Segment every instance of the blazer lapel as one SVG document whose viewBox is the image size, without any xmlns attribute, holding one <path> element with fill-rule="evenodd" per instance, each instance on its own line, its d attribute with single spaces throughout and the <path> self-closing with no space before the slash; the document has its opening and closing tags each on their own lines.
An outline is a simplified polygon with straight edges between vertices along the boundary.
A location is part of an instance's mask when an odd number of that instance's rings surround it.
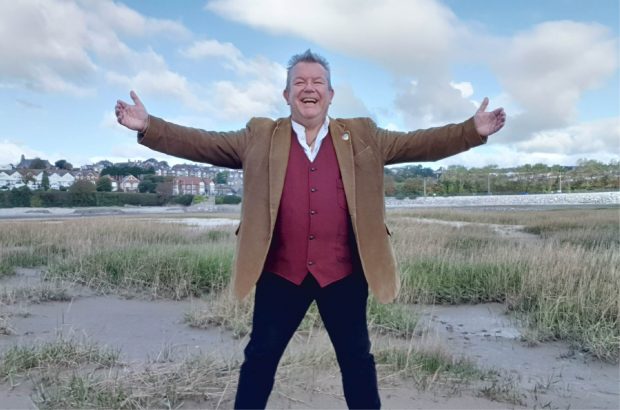
<svg viewBox="0 0 620 410">
<path fill-rule="evenodd" d="M 352 144 L 351 140 L 352 136 L 350 131 L 344 127 L 345 125 L 335 120 L 330 120 L 329 128 L 333 144 L 336 154 L 345 190 L 349 212 L 354 223 L 355 220 L 356 210 L 355 192 L 356 194 L 355 183 L 354 158 Z"/>
<path fill-rule="evenodd" d="M 290 118 L 285 118 L 277 121 L 276 127 L 272 133 L 269 157 L 269 203 L 271 231 L 272 233 L 276 221 L 286 173 L 290 149 L 292 131 Z"/>
</svg>

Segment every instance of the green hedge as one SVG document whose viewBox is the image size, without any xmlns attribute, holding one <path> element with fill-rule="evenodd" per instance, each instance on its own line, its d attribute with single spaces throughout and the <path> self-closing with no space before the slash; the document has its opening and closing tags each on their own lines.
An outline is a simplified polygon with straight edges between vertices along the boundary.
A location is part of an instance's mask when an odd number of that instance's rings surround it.
<svg viewBox="0 0 620 410">
<path fill-rule="evenodd" d="M 237 204 L 241 203 L 242 199 L 241 197 L 234 195 L 226 195 L 224 196 L 219 196 L 215 197 L 215 203 L 216 205 L 225 204 Z"/>
<path fill-rule="evenodd" d="M 113 192 L 115 193 L 105 192 L 72 193 L 65 191 L 31 191 L 20 188 L 4 192 L 0 192 L 0 208 L 21 207 L 72 207 L 95 206 L 122 206 L 126 205 L 141 206 L 159 206 L 164 205 L 166 201 L 166 197 L 156 194 L 148 194 Z"/>
</svg>

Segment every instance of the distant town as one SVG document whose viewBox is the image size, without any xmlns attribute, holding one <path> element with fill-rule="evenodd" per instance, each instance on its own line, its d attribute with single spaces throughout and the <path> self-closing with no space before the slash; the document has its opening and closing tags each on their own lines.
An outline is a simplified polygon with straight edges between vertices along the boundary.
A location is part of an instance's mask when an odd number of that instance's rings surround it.
<svg viewBox="0 0 620 410">
<path fill-rule="evenodd" d="M 96 186 L 98 191 L 156 193 L 172 196 L 185 195 L 201 195 L 214 196 L 233 195 L 242 196 L 243 171 L 196 164 L 182 164 L 170 166 L 167 162 L 151 159 L 114 163 L 104 160 L 91 165 L 76 167 L 66 160 L 60 159 L 52 164 L 47 160 L 39 158 L 26 159 L 23 154 L 18 163 L 9 165 L 6 169 L 0 169 L 0 191 L 5 191 L 26 186 L 32 190 L 67 190 L 78 181 L 86 181 Z"/>
<path fill-rule="evenodd" d="M 53 163 L 43 158 L 26 158 L 23 154 L 17 163 L 0 168 L 0 193 L 20 189 L 27 189 L 34 192 L 64 191 L 87 192 L 149 193 L 168 198 L 182 196 L 235 197 L 240 199 L 243 195 L 243 171 L 193 163 L 170 166 L 166 161 L 159 161 L 154 158 L 116 163 L 104 160 L 94 164 L 75 167 L 65 159 L 59 159 Z M 424 196 L 451 196 L 455 195 L 553 193 L 597 191 L 616 191 L 620 189 L 620 164 L 614 160 L 607 164 L 594 160 L 583 159 L 573 166 L 535 164 L 503 169 L 493 165 L 479 168 L 470 168 L 454 165 L 436 170 L 418 165 L 408 165 L 385 168 L 385 196 L 401 198 Z"/>
</svg>

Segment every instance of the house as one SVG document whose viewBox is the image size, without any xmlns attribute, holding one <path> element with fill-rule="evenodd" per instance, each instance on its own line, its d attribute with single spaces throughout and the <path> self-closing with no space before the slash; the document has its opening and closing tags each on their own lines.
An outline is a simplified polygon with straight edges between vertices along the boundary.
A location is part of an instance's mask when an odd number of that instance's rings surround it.
<svg viewBox="0 0 620 410">
<path fill-rule="evenodd" d="M 41 160 L 40 158 L 26 159 L 24 155 L 22 153 L 20 161 L 15 168 L 20 169 L 29 169 L 32 167 L 32 163 L 35 161 L 42 161 L 43 164 L 46 170 L 52 168 L 52 165 L 46 160 Z"/>
<path fill-rule="evenodd" d="M 132 175 L 128 175 L 121 180 L 120 185 L 120 190 L 126 192 L 138 192 L 138 186 L 140 182 L 140 180 Z"/>
<path fill-rule="evenodd" d="M 197 177 L 192 177 L 186 176 L 184 177 L 175 177 L 173 181 L 173 185 L 172 192 L 173 195 L 183 195 L 187 194 L 196 195 L 200 195 L 205 193 L 205 183 L 201 178 Z"/>
<path fill-rule="evenodd" d="M 24 179 L 21 173 L 15 170 L 4 170 L 0 172 L 0 189 L 5 190 L 9 190 L 13 188 L 18 188 L 24 185 Z"/>
<path fill-rule="evenodd" d="M 72 174 L 74 175 L 74 176 L 76 180 L 86 180 L 95 184 L 97 180 L 99 177 L 99 173 L 95 171 L 89 170 L 81 170 Z"/>
<path fill-rule="evenodd" d="M 77 180 L 70 172 L 66 171 L 58 171 L 52 173 L 48 175 L 50 188 L 58 190 L 62 188 L 67 188 L 71 186 Z"/>
</svg>

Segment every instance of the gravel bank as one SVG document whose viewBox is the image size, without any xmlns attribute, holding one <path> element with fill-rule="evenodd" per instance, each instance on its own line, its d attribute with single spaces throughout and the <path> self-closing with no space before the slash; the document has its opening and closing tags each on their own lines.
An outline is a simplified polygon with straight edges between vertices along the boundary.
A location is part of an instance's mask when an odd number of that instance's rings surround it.
<svg viewBox="0 0 620 410">
<path fill-rule="evenodd" d="M 421 197 L 414 199 L 406 199 L 400 200 L 392 198 L 386 198 L 386 208 L 434 207 L 457 207 L 480 206 L 573 206 L 596 205 L 620 205 L 620 192 L 597 192 L 595 193 L 573 193 L 551 194 L 511 195 L 492 195 L 470 196 L 446 197 Z"/>
</svg>

